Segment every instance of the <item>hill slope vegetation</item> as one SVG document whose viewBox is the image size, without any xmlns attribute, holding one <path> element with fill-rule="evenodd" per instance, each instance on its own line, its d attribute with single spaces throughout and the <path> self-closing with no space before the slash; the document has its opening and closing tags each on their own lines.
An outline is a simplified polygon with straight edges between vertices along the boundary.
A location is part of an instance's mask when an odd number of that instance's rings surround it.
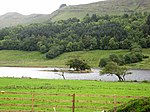
<svg viewBox="0 0 150 112">
<path fill-rule="evenodd" d="M 71 52 L 65 53 L 53 59 L 46 59 L 44 55 L 39 52 L 36 51 L 32 52 L 23 51 L 9 50 L 0 50 L 0 66 L 26 66 L 43 67 L 65 67 L 66 63 L 70 60 L 76 58 L 84 60 L 92 67 L 98 67 L 100 59 L 107 57 L 109 57 L 110 54 L 123 55 L 129 52 L 126 50 L 103 50 L 85 51 Z M 150 69 L 150 58 L 147 59 L 144 59 L 144 60 L 138 63 L 135 63 L 127 65 L 125 66 L 128 66 L 133 69 Z M 148 56 L 150 57 L 150 49 L 143 49 L 143 54 Z"/>
<path fill-rule="evenodd" d="M 150 46 L 150 16 L 146 13 L 134 13 L 129 15 L 125 14 L 121 16 L 112 16 L 104 15 L 106 16 L 101 16 L 94 14 L 91 16 L 87 14 L 82 20 L 80 20 L 76 18 L 71 18 L 67 20 L 61 20 L 56 22 L 52 22 L 40 24 L 31 24 L 27 26 L 19 26 L 15 27 L 3 28 L 0 32 L 0 49 L 3 50 L 13 50 L 36 51 L 40 51 L 41 53 L 45 53 L 46 58 L 54 58 L 65 52 L 79 51 L 98 50 L 111 50 L 124 49 L 128 49 L 135 43 L 139 45 L 143 48 L 149 48 Z"/>
<path fill-rule="evenodd" d="M 62 8 L 54 12 L 53 15 L 52 20 L 54 21 L 62 19 L 66 19 L 76 17 L 82 19 L 87 13 L 91 15 L 93 14 L 104 15 L 118 15 L 129 14 L 137 12 L 150 12 L 150 1 L 148 0 L 107 0 L 105 1 L 106 0 L 94 3 L 81 5 L 73 5 Z"/>
<path fill-rule="evenodd" d="M 150 1 L 148 0 L 107 0 L 105 1 L 106 0 L 94 3 L 78 5 L 72 5 L 66 6 L 66 4 L 62 4 L 59 9 L 50 14 L 40 14 L 22 15 L 21 14 L 14 12 L 8 13 L 0 16 L 0 28 L 19 25 L 27 25 L 33 23 L 39 23 L 46 22 L 51 20 L 52 21 L 64 20 L 75 17 L 79 19 L 83 19 L 87 13 L 90 15 L 94 14 L 101 15 L 118 15 L 129 14 L 137 12 L 150 12 Z"/>
<path fill-rule="evenodd" d="M 0 23 L 0 28 L 8 27 L 12 26 L 21 25 L 27 25 L 33 23 L 40 23 L 50 20 L 50 14 L 38 14 L 24 15 L 20 14 L 16 12 L 11 12 L 7 13 L 3 15 L 0 16 L 0 21 L 1 25 Z"/>
</svg>

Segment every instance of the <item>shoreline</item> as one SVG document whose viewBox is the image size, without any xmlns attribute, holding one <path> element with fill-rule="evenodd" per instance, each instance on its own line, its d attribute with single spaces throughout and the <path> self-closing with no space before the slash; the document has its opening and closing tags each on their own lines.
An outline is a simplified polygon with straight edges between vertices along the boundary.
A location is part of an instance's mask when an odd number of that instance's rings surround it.
<svg viewBox="0 0 150 112">
<path fill-rule="evenodd" d="M 26 68 L 69 68 L 65 66 L 64 67 L 60 66 L 59 66 L 0 66 L 1 67 L 13 67 Z M 135 68 L 129 67 L 128 70 L 150 70 L 150 67 L 149 69 L 147 68 Z M 97 67 L 93 67 L 90 69 L 102 69 L 98 67 Z"/>
<path fill-rule="evenodd" d="M 24 77 L 0 77 L 1 80 L 1 78 L 4 79 L 24 79 L 31 80 L 29 79 L 34 80 L 52 80 L 55 81 L 55 80 L 59 81 L 57 80 L 65 81 L 69 80 L 67 81 L 90 81 L 103 82 L 107 82 L 105 83 L 109 82 L 118 83 L 116 82 L 121 83 L 150 83 L 150 81 L 148 80 L 136 81 L 138 80 L 133 80 L 119 81 L 108 81 L 100 80 L 96 80 L 82 79 L 77 79 L 79 80 L 73 79 L 65 79 L 65 80 L 63 79 L 44 79 L 38 78 Z"/>
<path fill-rule="evenodd" d="M 67 69 L 68 70 L 62 69 L 64 70 L 60 69 L 55 69 L 55 68 L 52 70 L 42 70 L 40 71 L 52 72 L 56 72 L 69 73 L 93 73 L 92 70 L 82 70 L 78 71 Z"/>
</svg>

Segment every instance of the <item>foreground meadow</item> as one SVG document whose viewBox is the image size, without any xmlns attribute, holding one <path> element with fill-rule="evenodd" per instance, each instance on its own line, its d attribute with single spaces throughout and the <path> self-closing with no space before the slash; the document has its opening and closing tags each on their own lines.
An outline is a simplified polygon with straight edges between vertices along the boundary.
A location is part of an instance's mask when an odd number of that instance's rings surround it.
<svg viewBox="0 0 150 112">
<path fill-rule="evenodd" d="M 116 94 L 117 95 L 122 95 L 141 96 L 150 96 L 150 85 L 149 83 L 135 82 L 105 82 L 97 81 L 79 80 L 57 80 L 39 79 L 32 79 L 14 78 L 0 78 L 0 89 L 4 91 L 8 91 L 23 92 L 35 92 L 58 93 L 71 94 L 75 93 L 86 94 L 99 94 L 112 95 Z"/>
<path fill-rule="evenodd" d="M 113 103 L 113 99 L 99 98 L 89 97 L 87 96 L 84 98 L 77 95 L 91 95 L 89 94 L 96 95 L 107 95 L 114 96 L 112 95 L 123 96 L 143 96 L 150 97 L 150 85 L 149 83 L 135 82 L 107 82 L 82 80 L 56 80 L 36 79 L 30 79 L 10 78 L 0 78 L 0 89 L 1 91 L 10 92 L 25 92 L 38 93 L 42 94 L 37 97 L 38 99 L 42 98 L 49 99 L 66 100 L 64 99 L 71 100 L 72 100 L 72 98 L 70 99 L 66 96 L 61 96 L 57 98 L 55 97 L 48 97 L 43 95 L 46 94 L 76 94 L 76 100 L 82 101 L 83 100 L 88 100 L 105 101 L 109 102 L 112 101 Z M 76 106 L 82 106 L 80 105 L 91 106 L 100 106 L 100 104 L 91 103 L 85 104 L 88 102 L 83 102 L 85 103 L 76 103 Z M 12 97 L 12 96 L 12 95 L 6 94 L 2 94 L 1 93 L 0 98 L 4 97 Z M 83 112 L 92 112 L 97 111 L 99 110 L 94 110 L 82 109 Z M 27 96 L 21 95 L 15 95 L 13 97 L 17 97 L 22 98 L 27 97 Z M 109 110 L 110 109 L 114 106 L 112 105 L 102 105 L 101 103 L 101 106 L 107 106 Z M 32 108 L 24 108 L 14 107 L 12 109 L 25 109 L 27 110 Z M 8 101 L 2 101 L 1 99 L 0 104 L 7 103 L 11 103 Z M 10 109 L 10 107 L 5 107 L 0 106 L 0 109 Z M 58 111 L 63 111 L 70 112 L 71 110 L 72 109 L 64 110 L 63 109 Z M 48 105 L 58 105 L 54 103 L 45 103 Z M 59 105 L 68 105 L 71 103 L 62 103 Z M 129 101 L 129 99 L 123 99 L 120 101 Z M 24 101 L 24 103 L 30 104 L 32 102 Z M 76 109 L 77 112 L 78 112 L 82 111 L 80 109 Z M 21 102 L 17 101 L 19 102 L 17 103 L 23 103 Z M 28 96 L 30 98 L 32 96 Z"/>
</svg>

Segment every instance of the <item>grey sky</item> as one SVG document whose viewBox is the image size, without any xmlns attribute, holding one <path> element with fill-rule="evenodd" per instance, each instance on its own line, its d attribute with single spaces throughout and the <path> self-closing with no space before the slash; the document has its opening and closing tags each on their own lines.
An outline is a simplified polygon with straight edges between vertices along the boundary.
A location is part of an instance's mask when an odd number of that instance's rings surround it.
<svg viewBox="0 0 150 112">
<path fill-rule="evenodd" d="M 48 14 L 49 14 L 59 8 L 60 5 L 66 3 L 64 4 L 71 5 L 83 4 L 90 3 L 99 1 L 103 1 L 101 0 L 0 0 L 0 15 L 4 14 L 8 12 L 16 12 L 26 15 L 35 13 Z"/>
</svg>

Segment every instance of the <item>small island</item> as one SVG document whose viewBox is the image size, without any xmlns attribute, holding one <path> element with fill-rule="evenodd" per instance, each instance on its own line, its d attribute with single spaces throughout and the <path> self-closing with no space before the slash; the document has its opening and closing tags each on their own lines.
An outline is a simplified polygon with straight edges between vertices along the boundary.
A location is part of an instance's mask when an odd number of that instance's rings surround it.
<svg viewBox="0 0 150 112">
<path fill-rule="evenodd" d="M 54 72 L 58 72 L 71 73 L 92 73 L 92 71 L 90 70 L 80 70 L 78 71 L 70 69 L 55 69 L 51 70 L 41 70 L 43 71 Z"/>
<path fill-rule="evenodd" d="M 66 63 L 67 67 L 68 65 L 70 69 L 55 69 L 54 67 L 54 70 L 43 70 L 46 71 L 55 72 L 59 72 L 66 73 L 64 72 L 69 73 L 91 73 L 92 71 L 91 72 L 91 67 L 84 61 L 86 60 L 75 59 L 71 59 L 73 60 L 70 60 Z"/>
</svg>

